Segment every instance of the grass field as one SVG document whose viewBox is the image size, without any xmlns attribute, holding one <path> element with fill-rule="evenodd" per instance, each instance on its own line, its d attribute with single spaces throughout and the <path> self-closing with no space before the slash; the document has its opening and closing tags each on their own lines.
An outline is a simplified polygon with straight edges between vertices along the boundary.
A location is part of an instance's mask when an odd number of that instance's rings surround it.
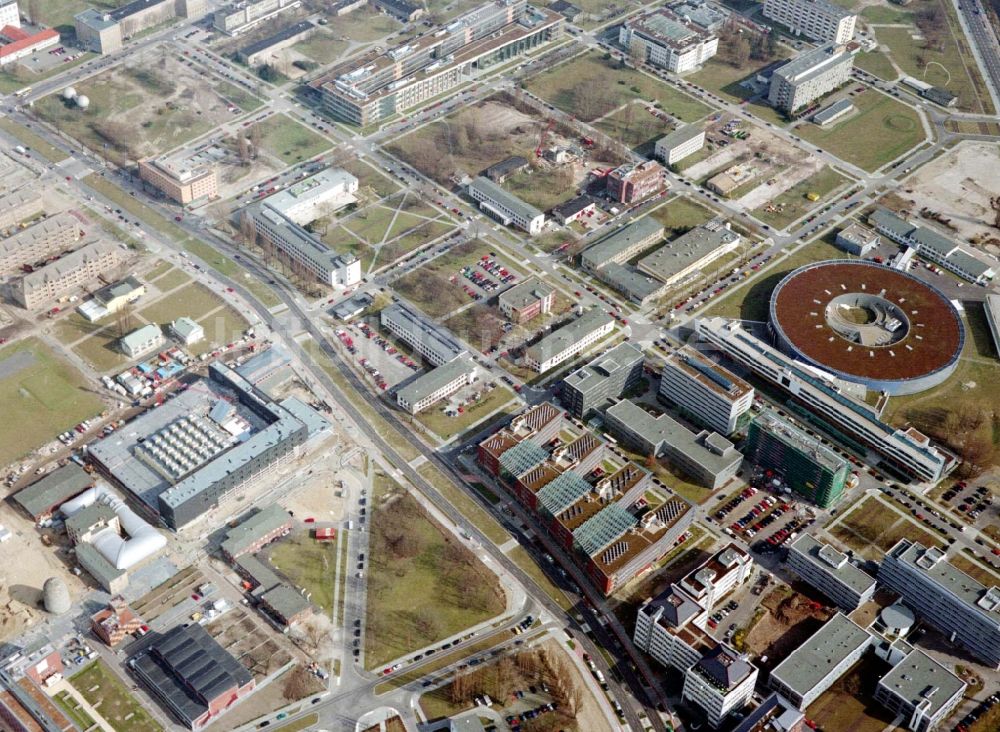
<svg viewBox="0 0 1000 732">
<path fill-rule="evenodd" d="M 313 157 L 329 149 L 333 145 L 330 141 L 313 132 L 303 125 L 284 114 L 270 116 L 262 122 L 258 123 L 261 128 L 261 147 L 273 156 L 288 164 L 293 164 Z"/>
<path fill-rule="evenodd" d="M 274 544 L 269 556 L 271 564 L 287 577 L 296 588 L 301 588 L 311 595 L 310 601 L 322 609 L 326 614 L 330 612 L 333 604 L 334 586 L 337 557 L 337 543 L 333 541 L 320 543 L 310 536 L 310 531 L 304 531 L 285 538 Z"/>
<path fill-rule="evenodd" d="M 868 559 L 877 560 L 901 538 L 907 538 L 919 542 L 925 546 L 936 546 L 940 544 L 935 536 L 919 527 L 916 523 L 875 497 L 867 497 L 826 528 L 830 534 Z"/>
<path fill-rule="evenodd" d="M 571 179 L 567 180 L 563 169 L 554 167 L 530 169 L 512 176 L 504 182 L 504 187 L 527 203 L 534 206 L 544 212 L 572 197 L 576 190 Z"/>
<path fill-rule="evenodd" d="M 154 283 L 157 289 L 162 292 L 166 292 L 177 288 L 190 282 L 192 278 L 185 272 L 178 269 L 174 269 L 157 279 Z"/>
<path fill-rule="evenodd" d="M 365 659 L 368 668 L 376 668 L 393 659 L 450 636 L 499 614 L 505 607 L 503 592 L 496 577 L 469 551 L 427 515 L 419 503 L 391 478 L 376 472 L 368 570 L 368 601 L 366 613 Z"/>
<path fill-rule="evenodd" d="M 102 411 L 104 405 L 92 392 L 86 379 L 38 340 L 28 339 L 0 349 L 0 374 L 9 373 L 0 376 L 0 402 L 3 406 L 3 424 L 0 428 L 0 465 L 5 465 L 47 442 L 81 421 Z"/>
<path fill-rule="evenodd" d="M 913 12 L 905 9 L 881 5 L 865 7 L 859 14 L 870 23 L 881 24 L 913 23 Z M 878 36 L 881 39 L 882 30 L 877 30 Z"/>
<path fill-rule="evenodd" d="M 312 713 L 293 722 L 277 727 L 272 727 L 273 732 L 301 732 L 315 726 L 319 721 L 319 717 L 317 713 Z"/>
<path fill-rule="evenodd" d="M 510 537 L 506 530 L 490 515 L 443 474 L 436 466 L 428 462 L 418 467 L 418 473 L 427 481 L 452 505 L 459 511 L 491 541 L 498 545 L 504 544 Z"/>
<path fill-rule="evenodd" d="M 401 29 L 402 24 L 390 15 L 376 11 L 373 7 L 367 6 L 341 16 L 332 16 L 328 27 L 337 33 L 339 38 L 347 39 L 360 43 L 368 43 L 384 37 Z"/>
<path fill-rule="evenodd" d="M 104 718 L 118 732 L 157 732 L 163 729 L 149 714 L 118 678 L 107 667 L 103 661 L 97 660 L 72 677 L 70 682 L 87 702 L 96 707 Z"/>
<path fill-rule="evenodd" d="M 95 722 L 90 715 L 68 691 L 63 690 L 56 694 L 53 699 L 57 706 L 82 730 L 87 730 L 94 726 Z"/>
<path fill-rule="evenodd" d="M 651 155 L 656 141 L 672 130 L 672 125 L 649 112 L 644 105 L 632 103 L 597 121 L 595 126 L 613 138 L 642 154 Z"/>
<path fill-rule="evenodd" d="M 816 207 L 821 206 L 832 192 L 850 181 L 849 179 L 828 167 L 824 167 L 818 172 L 775 197 L 769 202 L 770 206 L 781 210 L 767 211 L 765 207 L 758 208 L 753 214 L 756 218 L 778 229 L 783 229 Z M 816 193 L 820 198 L 811 202 L 806 195 L 810 193 Z"/>
<path fill-rule="evenodd" d="M 441 220 L 417 223 L 413 228 L 397 238 L 385 243 L 379 250 L 375 260 L 375 267 L 379 268 L 390 264 L 419 248 L 450 232 L 455 227 L 452 223 Z"/>
<path fill-rule="evenodd" d="M 702 70 L 686 78 L 686 81 L 714 92 L 731 101 L 741 101 L 752 96 L 752 92 L 740 86 L 741 82 L 755 75 L 757 71 L 768 65 L 772 61 L 751 61 L 745 66 L 737 68 L 717 57 L 712 57 L 704 66 Z M 780 49 L 779 55 L 787 55 L 787 51 Z"/>
<path fill-rule="evenodd" d="M 687 232 L 691 229 L 708 221 L 715 216 L 715 212 L 690 198 L 681 195 L 670 199 L 650 213 L 649 215 L 664 225 L 668 239 Z"/>
<path fill-rule="evenodd" d="M 795 129 L 802 138 L 843 159 L 868 171 L 873 171 L 898 157 L 925 139 L 924 131 L 917 113 L 910 107 L 880 92 L 870 89 L 856 95 L 853 99 L 857 112 L 844 121 L 834 124 L 827 130 L 810 123 L 799 124 Z"/>
<path fill-rule="evenodd" d="M 878 51 L 860 53 L 855 56 L 855 66 L 884 80 L 891 81 L 895 80 L 898 75 L 895 69 L 887 56 L 883 53 Z"/>
<path fill-rule="evenodd" d="M 466 430 L 473 424 L 484 418 L 495 410 L 511 401 L 514 395 L 507 387 L 497 386 L 491 392 L 474 404 L 465 404 L 463 413 L 452 416 L 445 415 L 444 410 L 447 400 L 440 402 L 417 415 L 416 419 L 429 430 L 443 440 L 448 440 Z"/>
<path fill-rule="evenodd" d="M 320 29 L 305 40 L 295 44 L 292 49 L 308 57 L 321 65 L 329 64 L 337 60 L 346 51 L 350 44 L 340 40 L 324 29 Z"/>
<path fill-rule="evenodd" d="M 49 143 L 31 130 L 26 128 L 3 116 L 0 120 L 0 129 L 12 135 L 34 154 L 39 154 L 51 162 L 57 163 L 67 159 L 69 155 Z"/>
<path fill-rule="evenodd" d="M 713 110 L 704 103 L 637 70 L 623 66 L 615 59 L 605 60 L 601 53 L 591 52 L 573 59 L 530 79 L 526 86 L 532 92 L 562 110 L 586 122 L 590 122 L 611 112 L 626 103 L 636 99 L 660 103 L 662 110 L 685 122 L 694 122 Z"/>
</svg>

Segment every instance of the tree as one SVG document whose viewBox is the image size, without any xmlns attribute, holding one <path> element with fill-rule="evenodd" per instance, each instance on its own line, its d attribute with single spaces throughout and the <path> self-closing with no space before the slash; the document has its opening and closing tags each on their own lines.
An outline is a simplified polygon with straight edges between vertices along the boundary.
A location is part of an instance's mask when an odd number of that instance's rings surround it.
<svg viewBox="0 0 1000 732">
<path fill-rule="evenodd" d="M 33 24 L 40 25 L 44 25 L 44 16 L 41 5 L 40 0 L 29 0 L 27 8 L 27 15 Z"/>
<path fill-rule="evenodd" d="M 250 135 L 250 143 L 252 147 L 252 156 L 255 160 L 259 156 L 263 133 L 263 132 L 259 123 L 252 125 L 249 131 Z"/>
<path fill-rule="evenodd" d="M 282 690 L 282 694 L 285 699 L 289 701 L 295 701 L 303 698 L 313 692 L 315 684 L 313 675 L 304 667 L 300 665 L 296 665 L 289 673 Z"/>
<path fill-rule="evenodd" d="M 133 320 L 134 307 L 131 302 L 126 302 L 115 312 L 116 320 L 116 332 L 120 338 L 133 330 Z"/>
<path fill-rule="evenodd" d="M 252 217 L 248 211 L 245 210 L 240 212 L 239 227 L 239 237 L 242 245 L 246 247 L 257 245 L 258 236 L 255 224 Z"/>
</svg>

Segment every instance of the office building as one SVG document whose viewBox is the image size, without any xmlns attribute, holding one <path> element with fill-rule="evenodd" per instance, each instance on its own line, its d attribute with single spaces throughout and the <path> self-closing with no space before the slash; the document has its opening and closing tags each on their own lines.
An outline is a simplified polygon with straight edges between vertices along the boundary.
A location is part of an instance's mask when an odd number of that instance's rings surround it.
<svg viewBox="0 0 1000 732">
<path fill-rule="evenodd" d="M 790 705 L 776 693 L 771 692 L 758 706 L 748 713 L 732 732 L 806 732 L 809 728 L 805 723 L 806 718 L 804 714 Z"/>
<path fill-rule="evenodd" d="M 610 171 L 606 177 L 607 192 L 612 199 L 624 204 L 631 204 L 642 200 L 666 187 L 665 171 L 662 165 L 654 160 L 641 163 L 626 163 Z"/>
<path fill-rule="evenodd" d="M 804 581 L 828 597 L 845 612 L 850 613 L 870 600 L 874 594 L 876 586 L 876 580 L 855 565 L 845 554 L 803 532 L 790 544 L 785 564 Z"/>
<path fill-rule="evenodd" d="M 951 564 L 939 548 L 928 548 L 907 539 L 901 539 L 885 556 L 881 563 L 877 577 L 879 583 L 901 596 L 903 602 L 917 613 L 919 617 L 965 648 L 975 657 L 992 668 L 1000 668 L 1000 587 L 986 587 Z"/>
<path fill-rule="evenodd" d="M 289 534 L 293 527 L 291 516 L 287 511 L 274 503 L 259 509 L 235 526 L 228 528 L 225 532 L 225 537 L 220 546 L 223 555 L 231 564 L 244 555 L 256 553 L 269 544 Z"/>
<path fill-rule="evenodd" d="M 120 50 L 124 42 L 144 31 L 179 17 L 191 19 L 200 18 L 206 11 L 206 0 L 135 0 L 112 10 L 101 10 L 89 8 L 73 17 L 78 42 L 88 50 L 103 54 L 108 54 Z"/>
<path fill-rule="evenodd" d="M 986 319 L 992 338 L 995 350 L 1000 354 L 1000 295 L 989 293 L 985 297 L 983 305 Z"/>
<path fill-rule="evenodd" d="M 965 250 L 952 240 L 927 227 L 913 224 L 884 208 L 878 208 L 868 216 L 868 221 L 876 231 L 895 242 L 915 249 L 918 255 L 934 263 L 975 284 L 985 284 L 995 276 L 995 269 L 993 264 Z"/>
<path fill-rule="evenodd" d="M 259 24 L 284 12 L 301 6 L 301 0 L 242 0 L 223 6 L 215 11 L 213 17 L 213 27 L 222 33 L 233 36 L 250 30 Z"/>
<path fill-rule="evenodd" d="M 748 581 L 752 573 L 753 561 L 751 556 L 735 544 L 730 543 L 681 579 L 676 586 L 701 606 L 709 610 L 739 586 Z"/>
<path fill-rule="evenodd" d="M 202 729 L 221 717 L 228 709 L 253 692 L 256 683 L 250 673 L 231 655 L 198 623 L 174 627 L 155 640 L 144 652 L 129 661 L 129 666 L 150 693 L 179 721 L 191 730 Z"/>
<path fill-rule="evenodd" d="M 513 225 L 533 236 L 539 234 L 544 226 L 545 218 L 543 213 L 502 188 L 485 177 L 481 176 L 468 183 L 468 194 L 488 216 L 506 226 Z"/>
<path fill-rule="evenodd" d="M 21 24 L 18 2 L 18 0 L 0 0 L 0 27 L 7 26 L 12 26 L 19 29 Z"/>
<path fill-rule="evenodd" d="M 255 67 L 280 58 L 279 52 L 307 39 L 318 27 L 309 20 L 303 20 L 283 28 L 271 35 L 241 47 L 236 54 L 239 61 L 250 67 Z"/>
<path fill-rule="evenodd" d="M 837 233 L 835 243 L 845 251 L 856 256 L 864 257 L 877 247 L 881 241 L 879 235 L 870 229 L 857 223 L 852 223 Z"/>
<path fill-rule="evenodd" d="M 774 71 L 771 77 L 767 100 L 776 109 L 790 116 L 826 94 L 838 88 L 850 80 L 854 56 L 842 46 L 832 43 L 826 44 L 806 51 Z"/>
<path fill-rule="evenodd" d="M 99 277 L 113 272 L 124 260 L 126 255 L 125 250 L 110 242 L 100 241 L 85 246 L 22 277 L 13 284 L 11 293 L 15 302 L 25 309 L 31 309 L 47 304 L 88 285 Z"/>
<path fill-rule="evenodd" d="M 580 255 L 580 267 L 591 274 L 598 274 L 600 270 L 610 264 L 623 264 L 662 240 L 665 230 L 662 224 L 650 217 L 642 217 L 614 231 L 586 248 Z"/>
<path fill-rule="evenodd" d="M 682 694 L 682 698 L 700 708 L 705 715 L 708 723 L 712 728 L 717 728 L 730 713 L 741 710 L 751 699 L 758 674 L 757 668 L 730 647 L 720 644 L 707 653 L 686 671 Z"/>
<path fill-rule="evenodd" d="M 563 19 L 558 13 L 528 5 L 524 0 L 494 0 L 471 10 L 445 25 L 387 50 L 377 49 L 338 65 L 308 84 L 318 95 L 325 111 L 341 121 L 364 127 L 405 111 L 463 83 L 478 72 L 508 61 L 557 37 L 561 30 Z"/>
<path fill-rule="evenodd" d="M 147 324 L 136 329 L 119 339 L 119 349 L 127 356 L 133 359 L 138 358 L 158 349 L 164 345 L 165 339 L 161 327 L 156 324 Z"/>
<path fill-rule="evenodd" d="M 358 178 L 342 169 L 336 168 L 326 168 L 311 176 L 303 179 L 268 197 L 265 203 L 296 224 L 304 225 L 318 219 L 326 217 L 355 202 L 359 184 Z"/>
<path fill-rule="evenodd" d="M 572 321 L 544 337 L 525 351 L 524 360 L 526 366 L 536 372 L 544 373 L 583 352 L 613 331 L 614 318 L 595 306 Z"/>
<path fill-rule="evenodd" d="M 497 300 L 498 308 L 504 316 L 513 322 L 518 323 L 526 322 L 540 315 L 544 315 L 550 312 L 555 298 L 555 289 L 535 277 L 530 277 L 524 281 L 500 294 Z"/>
<path fill-rule="evenodd" d="M 0 274 L 12 273 L 18 270 L 23 270 L 25 265 L 33 267 L 51 257 L 72 248 L 84 235 L 84 221 L 74 212 L 61 212 L 18 230 L 10 236 L 0 240 Z"/>
<path fill-rule="evenodd" d="M 829 508 L 838 502 L 843 492 L 848 475 L 850 463 L 836 452 L 822 444 L 819 438 L 811 436 L 774 412 L 767 410 L 755 417 L 750 423 L 745 451 L 747 459 L 762 469 L 771 471 L 787 488 L 822 508 Z"/>
<path fill-rule="evenodd" d="M 475 363 L 466 352 L 449 361 L 414 378 L 396 390 L 396 399 L 398 406 L 411 414 L 417 414 L 441 400 L 446 398 L 463 387 L 472 383 L 478 378 L 478 370 Z"/>
<path fill-rule="evenodd" d="M 843 383 L 833 378 L 821 378 L 816 370 L 807 370 L 800 364 L 744 330 L 739 322 L 718 318 L 699 318 L 696 323 L 696 331 L 699 337 L 724 353 L 735 362 L 781 388 L 794 398 L 793 411 L 804 419 L 837 435 L 839 439 L 849 439 L 874 450 L 887 462 L 901 472 L 927 482 L 937 482 L 953 468 L 957 457 L 943 450 L 914 428 L 904 429 L 895 428 L 881 421 L 878 411 L 846 390 Z"/>
<path fill-rule="evenodd" d="M 739 234 L 731 230 L 729 223 L 718 220 L 713 220 L 694 228 L 638 261 L 637 268 L 669 286 L 680 282 L 690 277 L 697 272 L 708 271 L 711 264 L 720 258 L 736 249 L 741 243 L 742 239 Z"/>
<path fill-rule="evenodd" d="M 626 341 L 616 346 L 587 365 L 581 367 L 570 374 L 563 380 L 561 400 L 571 414 L 580 419 L 587 419 L 593 411 L 603 407 L 609 399 L 617 399 L 637 385 L 642 378 L 643 373 L 644 357 L 642 351 Z"/>
<path fill-rule="evenodd" d="M 678 128 L 655 142 L 654 152 L 655 156 L 666 165 L 673 165 L 703 148 L 705 143 L 705 133 L 704 129 L 694 124 L 689 124 Z"/>
<path fill-rule="evenodd" d="M 844 8 L 826 0 L 763 0 L 763 18 L 776 21 L 788 27 L 792 34 L 804 36 L 815 41 L 845 44 L 851 41 L 854 35 L 857 16 Z"/>
<path fill-rule="evenodd" d="M 217 176 L 214 167 L 203 165 L 188 167 L 182 160 L 165 157 L 157 159 L 148 159 L 140 161 L 138 166 L 141 179 L 168 198 L 183 206 L 199 200 L 212 199 L 218 197 Z"/>
<path fill-rule="evenodd" d="M 477 451 L 477 461 L 491 476 L 500 477 L 502 466 L 500 460 L 509 449 L 523 442 L 528 443 L 545 444 L 557 436 L 563 424 L 563 411 L 549 402 L 544 402 L 526 410 L 512 419 L 507 428 L 501 430 L 483 440 L 479 445 Z"/>
<path fill-rule="evenodd" d="M 926 654 L 918 650 L 911 650 L 904 659 L 895 664 L 893 668 L 879 680 L 874 696 L 876 702 L 892 713 L 903 717 L 903 726 L 911 732 L 930 732 L 946 720 L 963 699 L 967 684 L 949 670 Z"/>
<path fill-rule="evenodd" d="M 803 644 L 793 651 L 770 673 L 768 685 L 798 709 L 804 711 L 858 661 L 875 642 L 875 637 L 867 630 L 859 626 L 843 614 L 838 612 Z"/>
<path fill-rule="evenodd" d="M 21 60 L 45 49 L 58 45 L 60 41 L 60 35 L 56 30 L 49 28 L 42 29 L 30 34 L 17 26 L 8 25 L 0 25 L 0 67 Z"/>
<path fill-rule="evenodd" d="M 465 346 L 446 329 L 438 325 L 412 305 L 403 301 L 390 304 L 380 312 L 380 325 L 413 349 L 433 366 L 439 366 L 452 360 L 466 351 Z"/>
<path fill-rule="evenodd" d="M 619 30 L 619 44 L 646 63 L 680 74 L 695 70 L 716 54 L 718 49 L 718 38 L 715 34 L 681 18 L 668 9 L 662 8 L 626 21 Z"/>
<path fill-rule="evenodd" d="M 745 428 L 749 421 L 749 411 L 753 403 L 754 395 L 753 387 L 689 345 L 685 345 L 667 357 L 661 372 L 658 398 L 678 406 L 689 419 L 724 436 L 730 435 Z"/>
<path fill-rule="evenodd" d="M 696 434 L 666 414 L 655 417 L 643 408 L 628 400 L 622 400 L 605 411 L 606 426 L 612 435 L 640 454 L 666 460 L 697 483 L 714 490 L 728 483 L 737 473 L 743 457 L 729 440 L 717 433 L 704 430 Z"/>
</svg>

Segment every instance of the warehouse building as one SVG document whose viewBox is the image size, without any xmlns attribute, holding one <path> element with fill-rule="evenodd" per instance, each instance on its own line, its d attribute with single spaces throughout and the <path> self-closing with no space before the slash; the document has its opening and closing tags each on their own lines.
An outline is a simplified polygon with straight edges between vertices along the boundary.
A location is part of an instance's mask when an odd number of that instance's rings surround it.
<svg viewBox="0 0 1000 732">
<path fill-rule="evenodd" d="M 191 730 L 202 729 L 221 717 L 224 713 L 253 692 L 256 683 L 250 673 L 231 655 L 198 623 L 176 626 L 158 638 L 138 656 L 129 660 L 129 666 L 151 694 L 179 721 Z"/>
<path fill-rule="evenodd" d="M 197 201 L 216 198 L 218 194 L 217 176 L 214 168 L 207 165 L 188 166 L 183 159 L 166 157 L 139 161 L 138 168 L 141 179 L 168 198 L 184 206 Z"/>
<path fill-rule="evenodd" d="M 293 525 L 289 513 L 276 504 L 271 504 L 258 510 L 234 527 L 228 529 L 220 547 L 224 557 L 231 563 L 245 554 L 257 552 L 268 544 L 290 533 Z"/>
<path fill-rule="evenodd" d="M 785 564 L 802 579 L 830 599 L 845 612 L 850 613 L 870 600 L 875 593 L 876 581 L 852 562 L 847 555 L 803 532 L 790 544 Z"/>
<path fill-rule="evenodd" d="M 669 286 L 682 281 L 693 274 L 707 269 L 710 265 L 721 257 L 735 250 L 741 243 L 742 239 L 739 234 L 731 230 L 728 222 L 714 220 L 694 228 L 676 239 L 668 242 L 638 262 L 637 268 Z"/>
<path fill-rule="evenodd" d="M 75 463 L 69 463 L 58 468 L 16 493 L 12 499 L 36 522 L 49 518 L 61 504 L 77 496 L 94 485 L 94 477 Z"/>
<path fill-rule="evenodd" d="M 844 98 L 836 101 L 828 105 L 812 116 L 812 121 L 819 126 L 824 127 L 842 118 L 855 110 L 855 104 L 848 98 Z"/>
<path fill-rule="evenodd" d="M 658 394 L 658 399 L 677 405 L 689 419 L 724 436 L 730 435 L 745 428 L 749 421 L 754 395 L 753 387 L 689 345 L 685 345 L 667 357 L 662 370 Z"/>
<path fill-rule="evenodd" d="M 586 419 L 596 410 L 604 406 L 609 399 L 617 399 L 637 385 L 643 376 L 644 357 L 642 351 L 627 341 L 616 346 L 597 358 L 568 375 L 563 381 L 561 400 L 572 415 L 580 419 Z"/>
<path fill-rule="evenodd" d="M 545 218 L 543 213 L 502 188 L 485 177 L 481 176 L 468 183 L 468 195 L 479 204 L 480 209 L 492 218 L 505 226 L 513 225 L 533 236 L 539 234 L 544 226 Z"/>
<path fill-rule="evenodd" d="M 700 150 L 704 147 L 706 137 L 704 129 L 694 124 L 690 124 L 678 128 L 660 139 L 655 143 L 654 152 L 655 156 L 666 165 L 673 165 Z"/>
<path fill-rule="evenodd" d="M 769 410 L 758 415 L 750 422 L 746 448 L 746 458 L 762 469 L 772 471 L 790 490 L 823 508 L 828 508 L 836 504 L 841 498 L 850 469 L 850 463 L 833 450 L 827 447 L 817 438 L 811 436 L 774 412 Z"/>
<path fill-rule="evenodd" d="M 704 713 L 710 727 L 717 728 L 732 713 L 741 711 L 752 697 L 759 670 L 743 656 L 728 646 L 719 644 L 709 651 L 686 671 L 682 691 L 682 699 L 699 707 Z"/>
<path fill-rule="evenodd" d="M 555 297 L 555 289 L 535 277 L 530 277 L 524 281 L 500 294 L 497 300 L 498 307 L 502 314 L 513 322 L 518 323 L 526 322 L 540 315 L 548 314 L 551 310 Z"/>
<path fill-rule="evenodd" d="M 512 156 L 490 166 L 484 171 L 483 175 L 490 180 L 500 185 L 510 177 L 529 168 L 530 163 L 527 158 L 520 156 Z"/>
<path fill-rule="evenodd" d="M 13 273 L 26 265 L 31 266 L 72 248 L 84 235 L 84 221 L 74 212 L 61 212 L 17 231 L 10 236 L 0 240 L 0 274 Z"/>
<path fill-rule="evenodd" d="M 610 171 L 606 177 L 606 182 L 608 195 L 613 199 L 624 204 L 631 204 L 639 201 L 664 189 L 667 185 L 664 167 L 654 160 L 641 163 L 626 163 Z"/>
<path fill-rule="evenodd" d="M 661 8 L 625 22 L 619 30 L 618 43 L 630 52 L 640 54 L 643 61 L 674 73 L 681 74 L 694 70 L 702 65 L 718 52 L 718 38 L 715 34 L 684 20 L 666 8 Z"/>
<path fill-rule="evenodd" d="M 463 353 L 451 360 L 411 380 L 396 391 L 396 398 L 398 406 L 411 414 L 417 414 L 441 400 L 446 398 L 463 387 L 474 382 L 478 376 L 478 370 L 475 363 L 467 353 Z"/>
<path fill-rule="evenodd" d="M 259 24 L 284 12 L 301 6 L 301 0 L 243 0 L 223 6 L 215 11 L 213 17 L 213 27 L 220 32 L 230 36 L 234 36 L 250 30 Z"/>
<path fill-rule="evenodd" d="M 767 101 L 776 109 L 790 116 L 826 94 L 838 88 L 850 80 L 855 56 L 841 46 L 831 42 L 804 52 L 794 59 L 775 70 L 771 77 Z"/>
<path fill-rule="evenodd" d="M 784 24 L 794 35 L 802 35 L 815 41 L 845 44 L 852 41 L 858 16 L 828 0 L 763 0 L 763 17 Z"/>
<path fill-rule="evenodd" d="M 704 430 L 696 434 L 666 414 L 655 417 L 643 408 L 628 400 L 622 400 L 605 411 L 606 426 L 615 437 L 641 454 L 665 459 L 696 482 L 713 490 L 725 485 L 736 475 L 743 458 L 730 441 L 717 433 Z"/>
<path fill-rule="evenodd" d="M 993 586 L 988 588 L 958 569 L 947 560 L 943 551 L 935 547 L 929 548 L 907 539 L 901 539 L 885 556 L 881 563 L 877 577 L 879 583 L 901 596 L 902 600 L 924 620 L 957 643 L 963 646 L 978 659 L 992 668 L 1000 668 L 1000 588 Z"/>
<path fill-rule="evenodd" d="M 435 367 L 451 361 L 468 350 L 463 344 L 446 329 L 438 325 L 412 305 L 403 301 L 390 304 L 380 312 L 380 322 L 381 326 L 400 339 Z"/>
<path fill-rule="evenodd" d="M 125 252 L 121 247 L 109 242 L 99 241 L 85 246 L 43 267 L 21 277 L 12 287 L 12 296 L 15 302 L 25 309 L 32 309 L 50 303 L 87 285 L 101 276 L 113 272 L 125 259 Z"/>
<path fill-rule="evenodd" d="M 544 373 L 587 350 L 613 330 L 614 319 L 602 310 L 596 307 L 587 311 L 569 323 L 547 335 L 526 350 L 524 360 L 527 367 L 538 373 Z"/>
</svg>

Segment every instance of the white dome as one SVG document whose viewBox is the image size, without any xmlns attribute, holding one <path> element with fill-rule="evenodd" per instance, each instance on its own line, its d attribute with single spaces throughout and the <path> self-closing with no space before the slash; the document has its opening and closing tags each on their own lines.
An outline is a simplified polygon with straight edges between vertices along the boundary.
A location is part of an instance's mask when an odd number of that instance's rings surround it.
<svg viewBox="0 0 1000 732">
<path fill-rule="evenodd" d="M 77 97 L 76 101 L 78 105 L 81 109 L 85 109 L 89 107 L 89 97 L 82 95 Z"/>
<path fill-rule="evenodd" d="M 55 614 L 63 614 L 69 611 L 71 606 L 70 594 L 67 585 L 61 578 L 55 577 L 51 577 L 44 582 L 43 589 L 43 601 L 45 609 L 50 613 Z"/>
<path fill-rule="evenodd" d="M 63 98 L 67 100 L 71 100 L 77 97 L 77 93 L 73 86 L 69 86 L 63 90 L 62 94 Z"/>
</svg>

